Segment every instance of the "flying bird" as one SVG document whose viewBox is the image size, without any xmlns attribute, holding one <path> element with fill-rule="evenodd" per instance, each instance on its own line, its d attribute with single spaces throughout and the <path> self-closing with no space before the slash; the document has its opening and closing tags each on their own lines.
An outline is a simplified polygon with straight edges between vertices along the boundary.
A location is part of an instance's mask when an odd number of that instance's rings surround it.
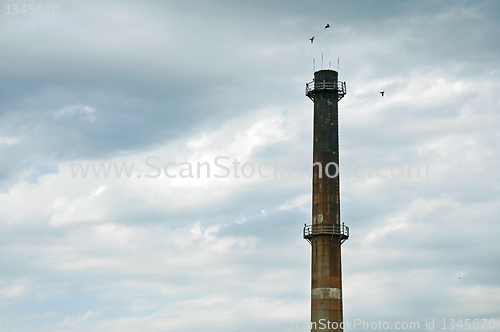
<svg viewBox="0 0 500 332">
<path fill-rule="evenodd" d="M 330 28 L 330 25 L 328 23 L 325 27 L 325 29 Z"/>
<path fill-rule="evenodd" d="M 311 42 L 312 44 L 314 40 L 314 36 L 309 39 Z"/>
<path fill-rule="evenodd" d="M 384 96 L 385 91 L 382 91 L 380 92 L 381 96 Z"/>
<path fill-rule="evenodd" d="M 458 279 L 461 279 L 459 276 Z"/>
</svg>

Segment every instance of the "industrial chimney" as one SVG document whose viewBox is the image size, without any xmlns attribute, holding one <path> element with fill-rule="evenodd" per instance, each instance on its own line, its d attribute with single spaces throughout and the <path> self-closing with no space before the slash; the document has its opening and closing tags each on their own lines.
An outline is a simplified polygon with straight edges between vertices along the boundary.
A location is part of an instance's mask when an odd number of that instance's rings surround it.
<svg viewBox="0 0 500 332">
<path fill-rule="evenodd" d="M 341 252 L 341 244 L 346 241 L 349 235 L 349 229 L 341 222 L 340 213 L 339 155 L 338 116 L 338 102 L 346 93 L 346 83 L 338 81 L 338 72 L 333 70 L 319 70 L 314 73 L 314 80 L 306 84 L 306 94 L 314 103 L 313 179 L 312 208 L 312 225 L 304 225 L 303 236 L 312 246 L 311 318 L 311 331 L 343 331 L 342 293 Z"/>
</svg>

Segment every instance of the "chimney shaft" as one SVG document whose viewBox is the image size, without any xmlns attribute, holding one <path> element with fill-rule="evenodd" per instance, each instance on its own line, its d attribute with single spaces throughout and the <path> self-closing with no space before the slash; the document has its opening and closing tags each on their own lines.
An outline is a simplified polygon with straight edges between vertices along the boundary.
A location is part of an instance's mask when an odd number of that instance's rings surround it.
<svg viewBox="0 0 500 332">
<path fill-rule="evenodd" d="M 312 331 L 342 331 L 343 314 L 342 303 L 341 244 L 348 238 L 348 228 L 341 224 L 340 219 L 339 147 L 338 130 L 338 102 L 345 94 L 345 83 L 338 81 L 338 73 L 333 70 L 321 70 L 314 73 L 314 81 L 306 85 L 306 95 L 314 101 L 314 131 L 313 154 L 313 171 L 312 224 L 304 227 L 304 236 L 312 245 L 311 317 Z"/>
</svg>

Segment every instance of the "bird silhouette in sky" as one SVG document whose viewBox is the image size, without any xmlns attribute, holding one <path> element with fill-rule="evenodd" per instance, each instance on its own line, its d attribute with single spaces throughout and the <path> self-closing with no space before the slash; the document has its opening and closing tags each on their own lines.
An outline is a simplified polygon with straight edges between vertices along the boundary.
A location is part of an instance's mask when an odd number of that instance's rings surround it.
<svg viewBox="0 0 500 332">
<path fill-rule="evenodd" d="M 385 91 L 382 91 L 380 92 L 381 96 L 384 96 Z"/>
<path fill-rule="evenodd" d="M 330 28 L 330 25 L 328 23 L 325 27 L 325 29 Z"/>
<path fill-rule="evenodd" d="M 312 44 L 314 40 L 314 36 L 309 39 L 311 42 Z"/>
</svg>

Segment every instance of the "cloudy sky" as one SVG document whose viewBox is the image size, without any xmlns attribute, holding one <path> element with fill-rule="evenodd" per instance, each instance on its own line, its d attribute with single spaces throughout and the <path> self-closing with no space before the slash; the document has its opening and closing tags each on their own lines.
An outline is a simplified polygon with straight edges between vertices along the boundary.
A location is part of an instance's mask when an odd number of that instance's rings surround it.
<svg viewBox="0 0 500 332">
<path fill-rule="evenodd" d="M 500 332 L 500 155 L 500 42 L 500 1 L 58 1 L 57 6 L 42 6 L 43 14 L 21 12 L 22 4 L 2 0 L 0 20 L 0 331 L 286 331 L 290 322 L 306 322 L 310 315 L 310 245 L 302 239 L 302 226 L 311 222 L 311 181 L 306 166 L 289 176 L 290 155 L 297 164 L 312 153 L 312 102 L 304 95 L 305 83 L 313 79 L 313 66 L 336 68 L 340 57 L 339 79 L 346 81 L 348 94 L 340 102 L 341 214 L 352 235 L 343 246 L 344 320 L 419 322 L 422 331 L 426 320 L 436 319 L 436 330 L 462 319 L 485 319 Z M 219 163 L 230 166 L 233 160 L 262 167 L 264 176 L 246 177 L 215 168 L 214 158 L 222 156 Z M 182 163 L 209 162 L 212 176 L 181 177 Z M 93 176 L 91 166 L 107 165 L 131 166 L 130 176 Z M 407 177 L 407 163 L 428 163 L 430 176 Z M 90 167 L 87 177 L 74 173 L 77 164 Z M 167 170 L 177 178 L 166 177 L 162 167 L 172 161 Z M 384 177 L 372 176 L 376 164 Z M 281 172 L 274 173 L 274 163 L 284 165 Z"/>
</svg>

